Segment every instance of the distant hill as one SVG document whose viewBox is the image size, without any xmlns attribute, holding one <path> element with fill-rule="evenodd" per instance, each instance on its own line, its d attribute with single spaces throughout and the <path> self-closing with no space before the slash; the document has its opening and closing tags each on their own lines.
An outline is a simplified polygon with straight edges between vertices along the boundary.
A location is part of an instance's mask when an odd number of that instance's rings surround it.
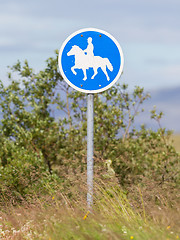
<svg viewBox="0 0 180 240">
<path fill-rule="evenodd" d="M 165 104 L 164 103 L 174 104 L 179 103 L 180 105 L 180 87 L 178 87 L 176 88 L 164 89 L 156 91 L 152 91 L 152 100 L 157 102 Z"/>
<path fill-rule="evenodd" d="M 143 117 L 139 117 L 138 121 L 142 123 L 142 122 L 146 122 L 148 127 L 149 126 L 155 128 L 156 126 L 155 122 L 149 119 L 150 114 L 149 111 L 153 109 L 153 106 L 156 106 L 157 112 L 161 111 L 165 114 L 164 115 L 161 122 L 163 127 L 168 128 L 166 129 L 172 130 L 176 133 L 180 133 L 180 86 L 176 88 L 164 89 L 150 92 L 151 98 L 152 99 L 150 99 L 144 103 L 145 113 L 141 115 Z"/>
</svg>

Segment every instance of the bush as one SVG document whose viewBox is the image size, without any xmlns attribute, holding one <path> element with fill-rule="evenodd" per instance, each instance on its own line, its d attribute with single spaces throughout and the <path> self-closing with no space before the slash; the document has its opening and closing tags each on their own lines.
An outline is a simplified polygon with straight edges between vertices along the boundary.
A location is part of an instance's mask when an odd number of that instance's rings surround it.
<svg viewBox="0 0 180 240">
<path fill-rule="evenodd" d="M 56 185 L 56 179 L 54 175 L 50 175 L 47 167 L 44 163 L 43 156 L 41 152 L 37 152 L 33 151 L 31 147 L 27 148 L 21 146 L 16 142 L 8 140 L 4 141 L 3 142 L 1 138 L 0 149 L 1 147 L 0 157 L 1 161 L 0 168 L 0 189 L 1 203 L 10 201 L 14 203 L 31 198 L 34 194 L 38 195 L 47 193 L 49 184 Z"/>
<path fill-rule="evenodd" d="M 1 132 L 0 145 L 1 149 L 0 152 L 1 194 L 8 199 L 12 196 L 19 199 L 33 193 L 33 191 L 41 192 L 44 188 L 45 182 L 55 178 L 54 171 L 64 180 L 68 179 L 68 175 L 73 174 L 79 178 L 86 172 L 86 131 L 87 127 L 86 118 L 86 95 L 77 91 L 73 91 L 63 80 L 58 71 L 58 51 L 55 58 L 49 58 L 46 62 L 47 64 L 44 70 L 36 73 L 29 66 L 26 60 L 23 66 L 19 61 L 11 69 L 9 76 L 10 83 L 8 87 L 4 87 L 1 81 L 0 86 L 0 107 L 3 114 L 0 127 Z M 96 94 L 94 98 L 94 120 L 95 128 L 94 135 L 95 157 L 95 172 L 97 168 L 100 173 L 106 170 L 104 164 L 107 159 L 111 159 L 114 170 L 118 179 L 119 183 L 125 187 L 131 184 L 136 184 L 141 182 L 142 178 L 154 179 L 158 184 L 162 184 L 167 181 L 177 186 L 178 180 L 179 156 L 169 142 L 169 132 L 160 127 L 157 131 L 149 130 L 142 126 L 140 130 L 136 130 L 136 116 L 143 112 L 142 104 L 149 98 L 149 94 L 145 93 L 143 88 L 135 87 L 134 91 L 130 94 L 127 89 L 127 85 L 121 85 L 117 84 L 101 94 Z M 158 114 L 153 109 L 151 117 L 159 123 L 163 113 Z"/>
<path fill-rule="evenodd" d="M 166 182 L 172 183 L 178 187 L 179 181 L 179 163 L 180 159 L 179 154 L 175 151 L 174 147 L 168 143 L 169 135 L 160 128 L 157 132 L 143 128 L 137 132 L 134 136 L 122 141 L 114 147 L 112 154 L 113 162 L 114 169 L 121 185 L 132 184 L 136 184 L 141 183 L 143 178 L 155 181 L 158 185 Z"/>
</svg>

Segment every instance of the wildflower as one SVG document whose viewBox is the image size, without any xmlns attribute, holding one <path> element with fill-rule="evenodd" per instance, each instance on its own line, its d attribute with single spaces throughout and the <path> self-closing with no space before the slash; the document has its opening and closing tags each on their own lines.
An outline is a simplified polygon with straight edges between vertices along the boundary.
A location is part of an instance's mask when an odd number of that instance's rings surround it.
<svg viewBox="0 0 180 240">
<path fill-rule="evenodd" d="M 1 229 L 0 230 L 0 236 L 5 236 L 5 232 Z"/>
<path fill-rule="evenodd" d="M 179 236 L 177 234 L 176 239 L 179 239 Z"/>
<path fill-rule="evenodd" d="M 14 228 L 13 233 L 13 235 L 15 235 L 21 232 L 19 231 L 21 230 L 15 230 Z"/>
<path fill-rule="evenodd" d="M 127 234 L 127 231 L 125 226 L 122 226 L 122 232 L 125 234 Z"/>
<path fill-rule="evenodd" d="M 133 235 L 132 237 L 131 235 L 130 239 L 134 239 Z"/>
<path fill-rule="evenodd" d="M 171 226 L 167 226 L 167 230 L 171 228 Z"/>
<path fill-rule="evenodd" d="M 53 201 L 55 197 L 53 195 L 52 199 Z"/>
<path fill-rule="evenodd" d="M 84 217 L 83 220 L 85 220 L 90 212 L 89 210 Z"/>
<path fill-rule="evenodd" d="M 100 224 L 100 225 L 102 228 L 102 232 L 106 232 L 107 230 L 106 225 L 104 225 Z"/>
</svg>

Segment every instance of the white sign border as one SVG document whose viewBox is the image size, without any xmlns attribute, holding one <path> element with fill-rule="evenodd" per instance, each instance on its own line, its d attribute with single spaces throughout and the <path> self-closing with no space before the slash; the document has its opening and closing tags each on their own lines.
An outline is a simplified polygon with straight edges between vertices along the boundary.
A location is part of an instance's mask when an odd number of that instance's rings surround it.
<svg viewBox="0 0 180 240">
<path fill-rule="evenodd" d="M 124 56 L 120 45 L 116 39 L 110 34 L 107 32 L 106 31 L 95 28 L 84 28 L 75 32 L 70 35 L 66 39 L 63 43 L 60 49 L 59 54 L 58 63 L 60 71 L 61 74 L 63 78 L 68 84 L 69 85 L 76 90 L 85 93 L 99 93 L 104 91 L 108 89 L 114 85 L 117 82 L 121 75 L 123 71 L 124 63 Z M 88 31 L 93 31 L 101 33 L 109 37 L 116 45 L 120 53 L 121 61 L 120 69 L 119 69 L 118 73 L 113 81 L 108 85 L 106 87 L 95 90 L 88 90 L 82 89 L 76 86 L 70 82 L 70 81 L 66 76 L 62 68 L 61 59 L 63 51 L 65 47 L 69 40 L 75 36 L 80 33 L 86 32 Z"/>
</svg>

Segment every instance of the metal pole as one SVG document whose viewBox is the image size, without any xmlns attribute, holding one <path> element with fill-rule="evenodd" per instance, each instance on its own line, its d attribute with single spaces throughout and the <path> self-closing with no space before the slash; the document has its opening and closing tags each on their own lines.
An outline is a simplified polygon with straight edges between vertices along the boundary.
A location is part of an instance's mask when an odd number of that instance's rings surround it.
<svg viewBox="0 0 180 240">
<path fill-rule="evenodd" d="M 87 203 L 89 210 L 91 209 L 93 202 L 93 163 L 94 141 L 94 95 L 92 94 L 88 94 L 87 97 Z"/>
</svg>

